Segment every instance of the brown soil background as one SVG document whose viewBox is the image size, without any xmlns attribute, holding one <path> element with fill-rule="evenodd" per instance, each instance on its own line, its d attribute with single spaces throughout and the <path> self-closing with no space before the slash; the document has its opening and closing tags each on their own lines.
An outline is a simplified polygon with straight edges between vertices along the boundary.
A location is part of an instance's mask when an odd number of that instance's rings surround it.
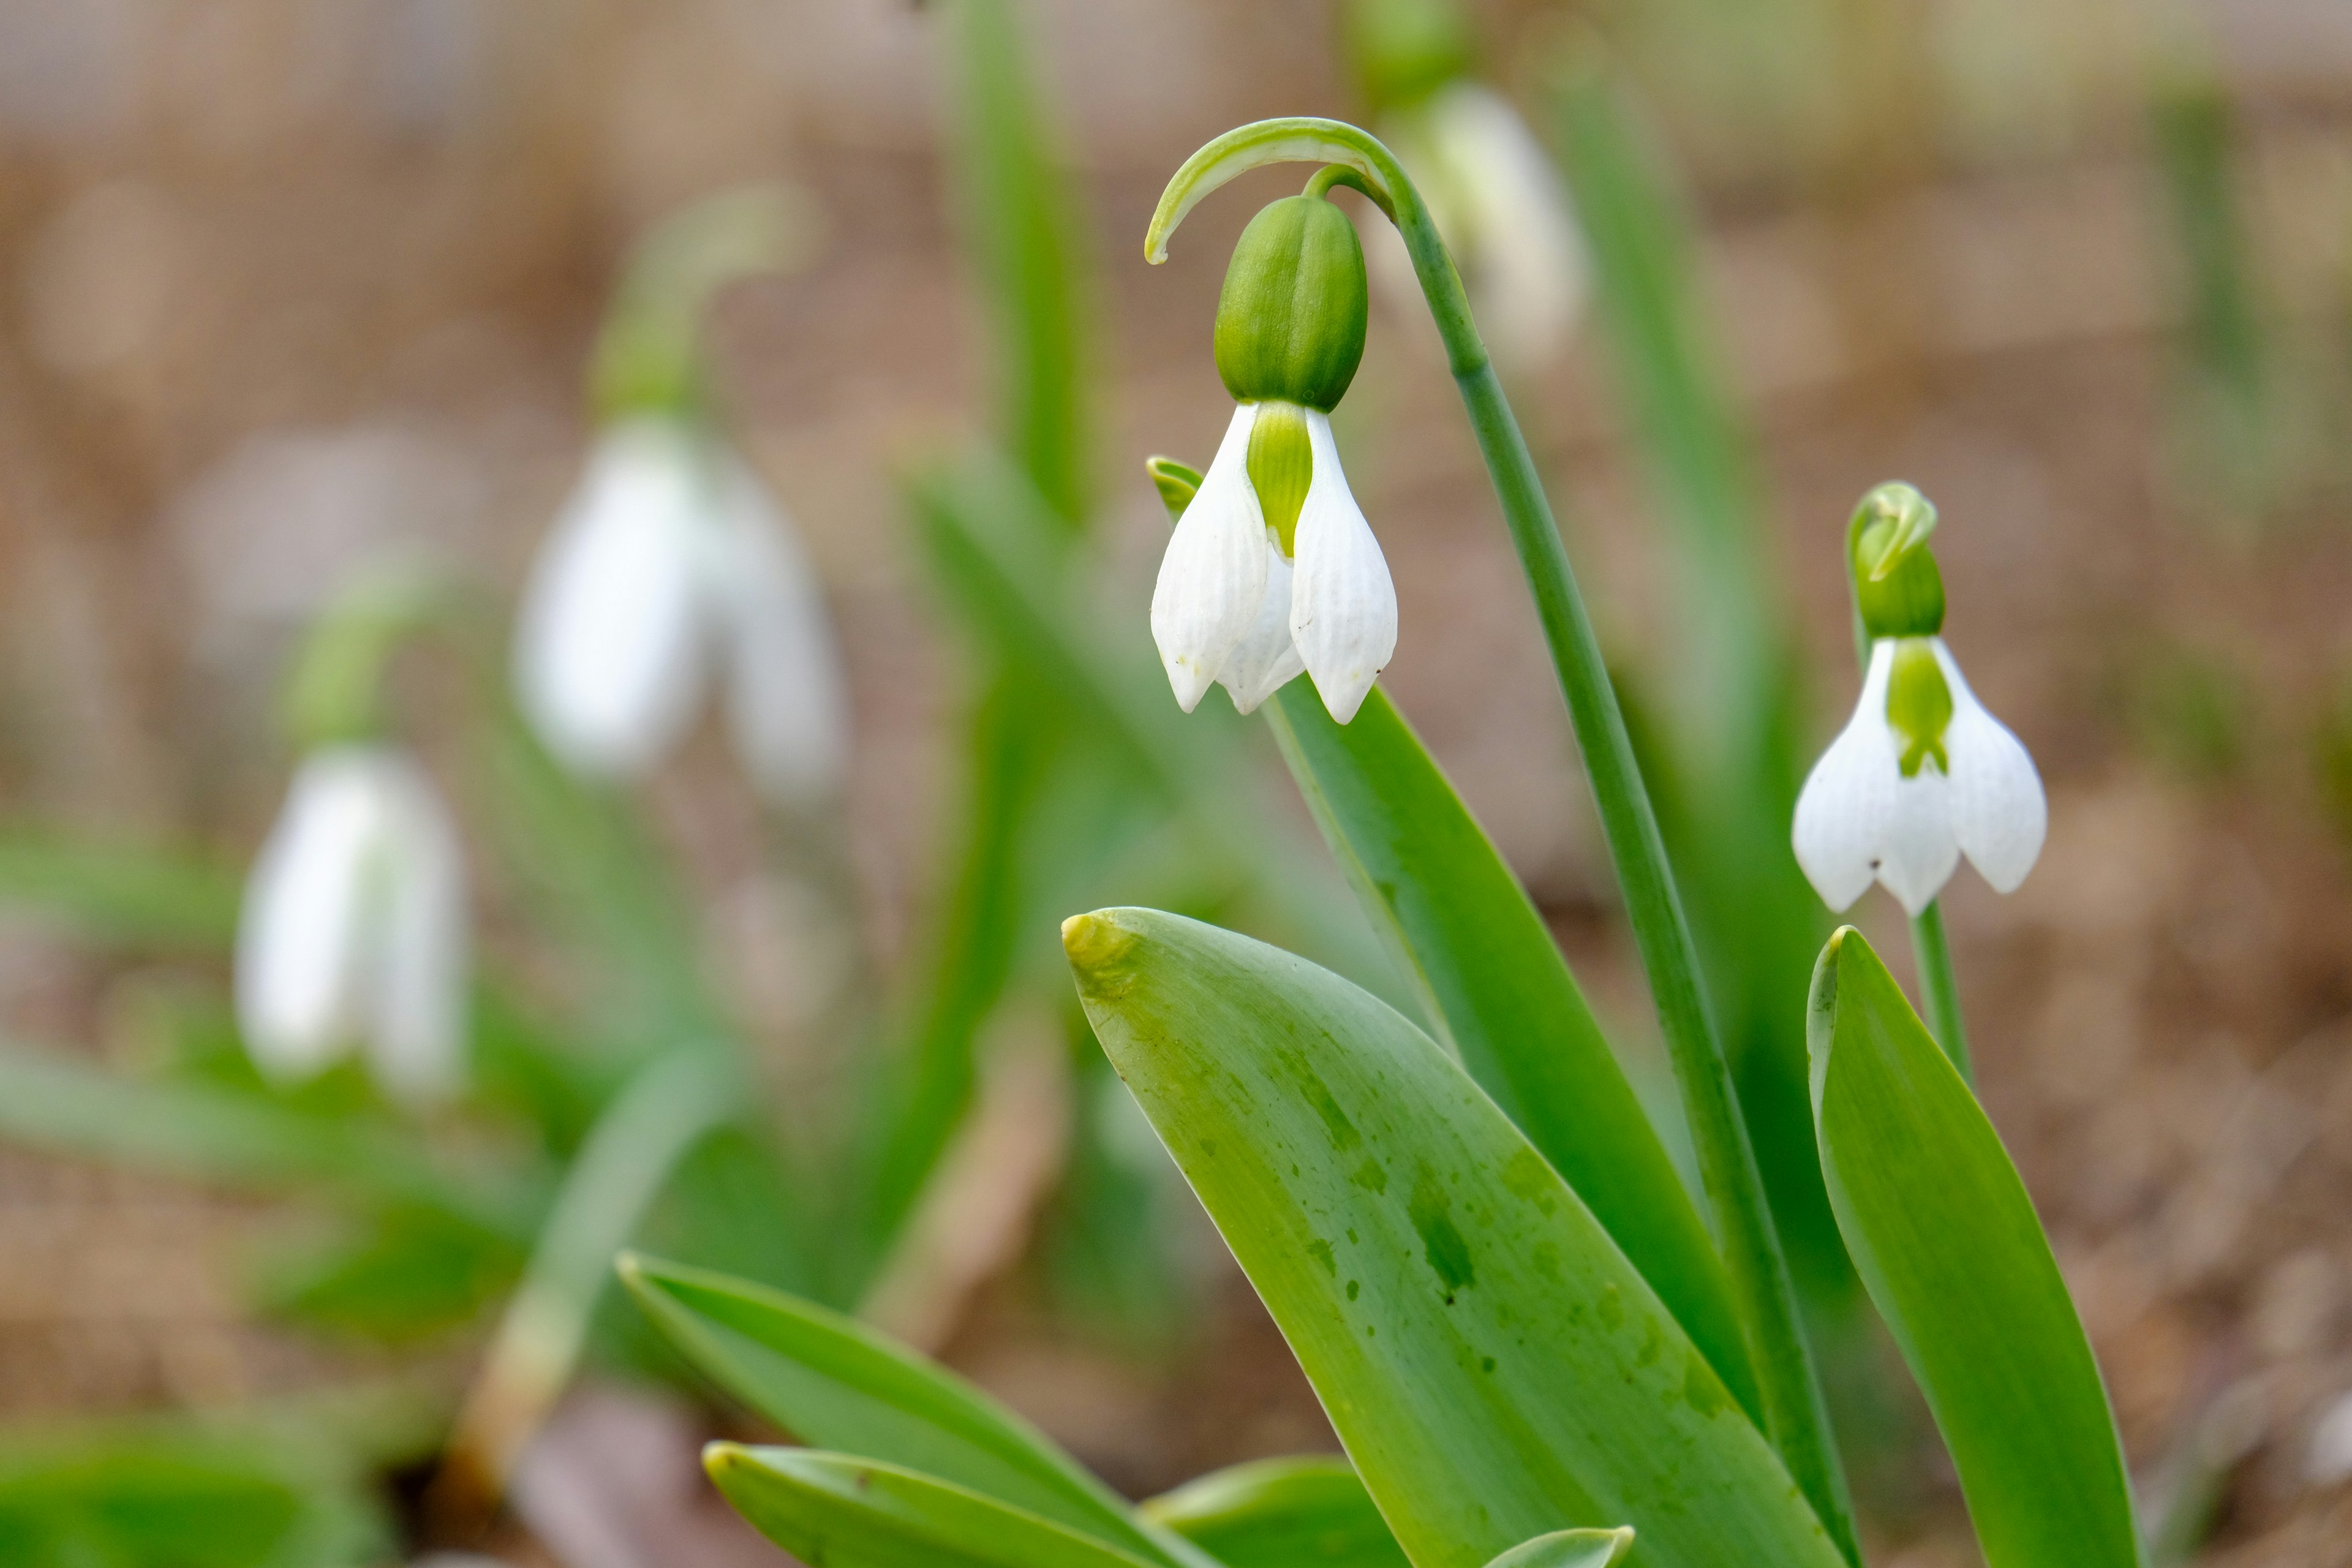
<svg viewBox="0 0 2352 1568">
<path fill-rule="evenodd" d="M 2023 891 L 2003 901 L 1963 872 L 1948 901 L 1987 1102 L 2035 1193 L 2108 1376 L 2136 1469 L 2154 1474 L 2200 1442 L 2230 1451 L 2211 1564 L 2352 1564 L 2352 1487 L 2308 1479 L 2312 1424 L 2352 1386 L 2352 862 L 2316 757 L 2352 658 L 2352 548 L 2343 458 L 2352 322 L 2352 24 L 2327 0 L 2231 0 L 2202 14 L 2240 118 L 2235 169 L 2271 344 L 2280 458 L 2251 500 L 2200 465 L 2179 370 L 2177 247 L 2144 130 L 2147 47 L 2118 4 L 1818 6 L 1855 102 L 1757 120 L 1708 88 L 1738 69 L 1730 47 L 1669 71 L 1655 40 L 1705 4 L 1602 19 L 1646 72 L 1708 216 L 1707 278 L 1761 444 L 1827 734 L 1852 689 L 1836 542 L 1854 496 L 1899 474 L 1938 500 L 1954 646 L 1979 693 L 2034 751 L 2052 792 L 2051 847 Z M 16 816 L 251 847 L 280 787 L 268 677 L 296 620 L 345 565 L 382 543 L 421 541 L 509 585 L 569 481 L 585 436 L 578 383 L 602 297 L 627 237 L 670 205 L 738 178 L 792 176 L 822 198 L 831 242 L 810 273 L 740 289 L 713 327 L 739 434 L 804 527 L 834 595 L 855 689 L 856 854 L 886 950 L 913 924 L 944 813 L 959 651 L 903 542 L 893 472 L 973 427 L 985 384 L 943 205 L 931 24 L 886 0 L 490 5 L 489 0 L 0 0 L 0 802 Z M 1269 112 L 1350 112 L 1320 4 L 1043 0 L 1031 7 L 1106 270 L 1108 552 L 1137 613 L 1162 525 L 1135 465 L 1146 451 L 1207 452 L 1225 416 L 1206 341 L 1222 256 L 1246 202 L 1204 208 L 1165 270 L 1146 269 L 1137 242 L 1166 171 L 1214 131 Z M 1405 632 L 1390 679 L 1618 1016 L 1641 1014 L 1547 668 L 1450 389 L 1413 331 L 1383 317 L 1353 406 L 1354 484 L 1395 566 Z M 239 1315 L 236 1263 L 257 1213 L 154 1183 L 0 1154 L 0 1419 L 197 1405 L 300 1388 L 328 1363 Z M 1137 1369 L 1045 1332 L 1015 1281 L 984 1291 L 952 1354 L 1136 1491 L 1235 1458 L 1329 1441 L 1279 1340 L 1230 1268 L 1177 1366 Z M 1531 424 L 1608 634 L 1635 658 L 1668 636 L 1644 491 L 1616 442 L 1599 358 L 1584 349 L 1535 390 Z M 0 940 L 0 1018 L 22 1037 L 98 1045 L 112 977 L 68 949 L 12 926 Z M 656 798 L 715 909 L 745 856 L 708 736 Z M 1950 1477 L 1920 1459 L 1878 1560 L 1914 1568 L 1971 1562 Z M 1507 79 L 1524 88 L 1555 16 L 1528 3 L 1479 7 Z M 793 963 L 713 921 L 744 972 Z M 1901 933 L 1875 899 L 1864 923 L 1889 952 Z"/>
</svg>

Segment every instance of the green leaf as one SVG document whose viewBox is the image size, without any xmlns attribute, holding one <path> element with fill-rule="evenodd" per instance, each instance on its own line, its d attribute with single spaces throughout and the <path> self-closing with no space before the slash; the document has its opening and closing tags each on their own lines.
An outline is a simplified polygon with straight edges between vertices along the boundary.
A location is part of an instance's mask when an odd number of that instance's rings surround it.
<svg viewBox="0 0 2352 1568">
<path fill-rule="evenodd" d="M 262 1310 L 333 1333 L 389 1342 L 410 1342 L 467 1323 L 518 1275 L 524 1255 L 513 1241 L 434 1209 L 401 1204 L 370 1215 L 326 1238 L 272 1250 L 258 1270 L 257 1293 Z"/>
<path fill-rule="evenodd" d="M 224 951 L 233 942 L 241 887 L 234 870 L 193 851 L 74 837 L 16 824 L 0 830 L 0 909 L 33 917 L 95 945 L 138 950 Z"/>
<path fill-rule="evenodd" d="M 1631 1550 L 1635 1534 L 1630 1527 L 1612 1530 L 1570 1530 L 1530 1540 L 1494 1559 L 1487 1568 L 1608 1568 Z"/>
<path fill-rule="evenodd" d="M 2029 1196 L 1991 1124 L 1868 944 L 1849 927 L 1832 936 L 1815 971 L 1808 1016 L 1811 1083 L 1822 1160 L 1837 1219 L 1864 1283 L 1918 1381 L 1952 1455 L 1989 1568 L 2135 1568 L 2141 1558 L 2123 1456 L 2096 1364 Z"/>
<path fill-rule="evenodd" d="M 1064 941 L 1096 1032 L 1286 1335 L 1372 1496 L 1418 1568 L 1480 1568 L 1499 1552 L 1561 1525 L 1633 1523 L 1653 1568 L 1716 1568 L 1724 1563 L 1832 1568 L 1842 1561 L 1772 1450 L 1707 1362 L 1577 1196 L 1449 1055 L 1391 1008 L 1330 973 L 1265 945 L 1158 911 L 1122 909 L 1075 918 Z"/>
<path fill-rule="evenodd" d="M 950 139 L 961 228 L 992 324 L 999 438 L 1048 501 L 1066 530 L 1079 527 L 1088 515 L 1092 488 L 1087 331 L 1094 289 L 1067 178 L 1055 155 L 1010 0 L 955 0 L 949 16 L 955 60 L 956 134 Z"/>
<path fill-rule="evenodd" d="M 705 1467 L 722 1493 L 763 1534 L 807 1562 L 828 1568 L 1148 1568 L 1143 1560 L 1027 1512 L 946 1482 L 870 1459 L 793 1448 L 750 1448 L 721 1442 L 706 1449 Z"/>
<path fill-rule="evenodd" d="M 198 1085 L 139 1081 L 106 1073 L 64 1055 L 0 1047 L 0 1139 L 45 1152 L 121 1163 L 189 1179 L 245 1189 L 324 1191 L 366 1203 L 406 1202 L 441 1210 L 511 1239 L 527 1240 L 536 1228 L 541 1195 L 535 1185 L 492 1168 L 444 1166 L 394 1127 L 357 1118 L 308 1115 L 253 1093 Z"/>
<path fill-rule="evenodd" d="M 1230 1568 L 1412 1568 L 1353 1467 L 1340 1455 L 1260 1459 L 1213 1472 L 1142 1505 L 1142 1512 L 1173 1529 Z"/>
<path fill-rule="evenodd" d="M 680 1352 L 723 1389 L 804 1442 L 856 1453 L 931 1475 L 1068 1528 L 1104 1539 L 1152 1562 L 1198 1563 L 1192 1553 L 1170 1551 L 1166 1533 L 1139 1527 L 1118 1496 L 1034 1426 L 976 1388 L 873 1329 L 808 1301 L 730 1277 L 629 1255 L 619 1265 L 625 1283 Z"/>
<path fill-rule="evenodd" d="M 1267 710 L 1293 775 L 1365 911 L 1423 994 L 1425 1008 L 1474 1077 L 1582 1199 L 1752 1414 L 1757 1397 L 1738 1321 L 1715 1245 L 1537 910 L 1412 729 L 1378 688 L 1348 726 L 1333 722 L 1312 690 L 1294 682 Z"/>
</svg>

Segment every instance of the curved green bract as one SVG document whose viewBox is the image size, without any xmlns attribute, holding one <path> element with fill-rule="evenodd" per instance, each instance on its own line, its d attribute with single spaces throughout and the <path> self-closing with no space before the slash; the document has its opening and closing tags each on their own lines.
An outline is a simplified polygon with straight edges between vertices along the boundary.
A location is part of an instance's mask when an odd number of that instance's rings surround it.
<svg viewBox="0 0 2352 1568">
<path fill-rule="evenodd" d="M 917 1472 L 856 1457 L 793 1448 L 751 1447 L 716 1442 L 704 1450 L 704 1467 L 723 1495 L 761 1533 L 803 1561 L 827 1568 L 1149 1568 L 1142 1560 L 1028 1512 Z"/>
<path fill-rule="evenodd" d="M 970 1384 L 871 1328 L 806 1300 L 729 1276 L 626 1254 L 618 1266 L 625 1284 L 676 1348 L 716 1384 L 757 1413 L 805 1442 L 863 1455 L 942 1479 L 1160 1563 L 1198 1568 L 1199 1555 L 1136 1523 L 1120 1499 L 1043 1433 Z"/>
<path fill-rule="evenodd" d="M 1411 1568 L 1411 1564 L 1351 1465 L 1340 1455 L 1279 1458 L 1252 1461 L 1213 1472 L 1141 1505 L 1141 1511 L 1206 1551 L 1227 1568 Z"/>
<path fill-rule="evenodd" d="M 1083 1002 L 1098 1037 L 1284 1331 L 1381 1513 L 1418 1568 L 1480 1568 L 1499 1552 L 1561 1526 L 1635 1526 L 1648 1568 L 1836 1568 L 1842 1560 L 1778 1457 L 1683 1330 L 1575 1194 L 1444 1049 L 1382 1002 L 1306 961 L 1237 935 L 1158 911 L 1123 908 L 1074 918 L 1063 931 Z"/>
<path fill-rule="evenodd" d="M 1377 686 L 1349 725 L 1336 724 L 1304 683 L 1293 683 L 1266 711 L 1299 789 L 1366 913 L 1422 994 L 1425 1011 L 1456 1048 L 1465 1068 L 1593 1213 L 1751 1413 L 1758 1409 L 1754 1382 L 1728 1285 L 1713 1242 L 1538 912 L 1404 718 Z"/>
<path fill-rule="evenodd" d="M 1609 1568 L 1632 1550 L 1635 1532 L 1628 1527 L 1612 1530 L 1568 1530 L 1530 1540 L 1494 1559 L 1486 1568 Z"/>
<path fill-rule="evenodd" d="M 1836 1218 L 1865 1285 L 1917 1380 L 1950 1449 L 1989 1568 L 2137 1568 L 2142 1559 L 2122 1453 L 2096 1364 L 2029 1196 L 1989 1119 L 1909 1006 L 1894 979 L 1858 932 L 1846 927 L 1832 937 L 1815 970 L 1808 1014 L 1811 1089 L 1822 1164 Z"/>
<path fill-rule="evenodd" d="M 1393 221 L 1397 216 L 1398 193 L 1412 189 L 1394 156 L 1374 137 L 1345 122 L 1313 117 L 1290 117 L 1260 121 L 1231 131 L 1204 145 L 1182 164 L 1165 189 L 1149 227 L 1146 241 L 1146 260 L 1154 265 L 1166 261 L 1168 240 L 1190 212 L 1216 189 L 1253 169 L 1273 163 L 1306 162 L 1343 164 L 1364 178 L 1366 192 Z"/>
</svg>

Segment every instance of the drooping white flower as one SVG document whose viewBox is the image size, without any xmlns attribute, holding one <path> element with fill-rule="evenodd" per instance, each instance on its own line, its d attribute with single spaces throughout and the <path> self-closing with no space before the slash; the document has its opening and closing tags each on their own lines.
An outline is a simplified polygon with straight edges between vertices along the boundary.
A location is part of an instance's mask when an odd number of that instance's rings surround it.
<svg viewBox="0 0 2352 1568">
<path fill-rule="evenodd" d="M 285 806 L 253 867 L 241 909 L 236 961 L 236 998 L 240 1028 L 251 1058 L 267 1077 L 289 1084 L 314 1076 L 357 1047 L 386 1091 L 413 1103 L 446 1097 L 463 1079 L 467 928 L 465 879 L 457 834 L 437 791 L 407 755 L 382 744 L 347 743 L 313 752 L 295 774 Z"/>
<path fill-rule="evenodd" d="M 2023 745 L 1975 699 L 1941 637 L 1885 637 L 1874 641 L 1861 699 L 1849 723 L 1817 763 L 1800 795 L 1792 839 L 1799 863 L 1823 900 L 1837 911 L 1851 906 L 1875 879 L 1895 895 L 1908 913 L 1916 916 L 1937 896 L 1963 853 L 1998 892 L 2014 891 L 2036 862 L 2047 830 L 2047 805 L 2039 776 Z"/>
<path fill-rule="evenodd" d="M 1335 721 L 1350 721 L 1395 648 L 1398 624 L 1395 593 L 1383 554 L 1346 483 L 1326 413 L 1285 403 L 1240 404 L 1200 489 L 1178 522 L 1162 562 L 1152 602 L 1151 628 L 1179 704 L 1189 713 L 1213 682 L 1225 685 L 1238 710 L 1247 714 L 1302 670 L 1309 675 Z M 1273 518 L 1252 468 L 1253 441 L 1262 419 L 1299 423 L 1308 466 L 1302 493 L 1274 497 Z M 1300 445 L 1297 434 L 1280 433 L 1259 446 Z M 1258 469 L 1294 468 L 1294 461 L 1277 456 Z"/>
<path fill-rule="evenodd" d="M 691 723 L 714 677 L 722 684 L 729 731 L 754 783 L 772 798 L 807 803 L 836 788 L 846 752 L 845 705 L 838 660 L 820 591 L 786 520 L 756 475 L 724 444 L 680 420 L 635 416 L 608 428 L 545 546 L 520 608 L 514 658 L 520 701 L 545 743 L 565 763 L 592 777 L 640 777 L 669 754 Z"/>
<path fill-rule="evenodd" d="M 1591 262 L 1560 174 L 1517 110 L 1490 88 L 1459 79 L 1400 114 L 1383 128 L 1456 259 L 1484 337 L 1500 363 L 1510 369 L 1532 370 L 1559 356 L 1578 323 L 1589 291 Z M 1423 307 L 1410 258 L 1391 225 L 1373 222 L 1375 268 L 1383 289 L 1400 311 L 1416 317 Z"/>
</svg>

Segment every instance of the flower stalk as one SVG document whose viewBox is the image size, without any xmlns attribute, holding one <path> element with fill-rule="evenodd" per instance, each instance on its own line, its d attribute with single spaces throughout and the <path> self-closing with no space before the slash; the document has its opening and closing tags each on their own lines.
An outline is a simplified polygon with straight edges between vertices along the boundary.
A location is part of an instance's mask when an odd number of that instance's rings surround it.
<svg viewBox="0 0 2352 1568">
<path fill-rule="evenodd" d="M 1763 1393 L 1769 1433 L 1824 1525 L 1850 1560 L 1858 1560 L 1850 1500 L 1809 1348 L 1799 1322 L 1796 1297 L 1722 1047 L 1702 989 L 1695 946 L 1599 643 L 1528 448 L 1473 318 L 1465 289 L 1433 218 L 1394 156 L 1372 136 L 1338 121 L 1299 118 L 1262 121 L 1231 132 L 1195 153 L 1171 181 L 1147 234 L 1147 259 L 1164 261 L 1168 237 L 1197 202 L 1236 175 L 1268 163 L 1311 161 L 1346 169 L 1330 179 L 1361 189 L 1400 229 L 1441 338 L 1538 614 L 1581 752 L 1686 1110 L 1706 1193 L 1739 1301 Z"/>
</svg>

